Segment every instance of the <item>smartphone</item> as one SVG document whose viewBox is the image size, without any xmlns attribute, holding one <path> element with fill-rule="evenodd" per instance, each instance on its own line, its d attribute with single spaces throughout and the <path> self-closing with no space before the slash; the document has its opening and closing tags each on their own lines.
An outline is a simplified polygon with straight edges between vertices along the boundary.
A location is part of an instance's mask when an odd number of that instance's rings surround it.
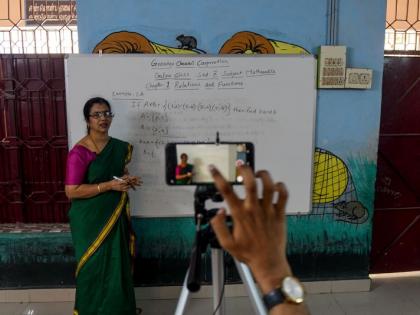
<svg viewBox="0 0 420 315">
<path fill-rule="evenodd" d="M 242 165 L 247 165 L 254 169 L 254 145 L 250 142 L 224 142 L 219 144 L 211 143 L 167 143 L 165 150 L 166 172 L 166 181 L 168 185 L 203 185 L 212 184 L 213 180 L 208 168 L 210 164 L 214 165 L 231 184 L 242 184 L 242 178 L 238 173 L 238 167 Z"/>
</svg>

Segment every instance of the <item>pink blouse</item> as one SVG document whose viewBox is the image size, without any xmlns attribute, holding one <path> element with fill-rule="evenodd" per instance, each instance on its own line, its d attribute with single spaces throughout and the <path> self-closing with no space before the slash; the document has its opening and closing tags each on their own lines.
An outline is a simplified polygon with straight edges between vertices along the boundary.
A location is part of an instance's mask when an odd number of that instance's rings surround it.
<svg viewBox="0 0 420 315">
<path fill-rule="evenodd" d="M 91 151 L 87 148 L 81 145 L 75 145 L 70 151 L 67 158 L 66 175 L 65 185 L 79 185 L 83 183 L 88 167 L 91 162 L 96 159 L 96 153 Z"/>
</svg>

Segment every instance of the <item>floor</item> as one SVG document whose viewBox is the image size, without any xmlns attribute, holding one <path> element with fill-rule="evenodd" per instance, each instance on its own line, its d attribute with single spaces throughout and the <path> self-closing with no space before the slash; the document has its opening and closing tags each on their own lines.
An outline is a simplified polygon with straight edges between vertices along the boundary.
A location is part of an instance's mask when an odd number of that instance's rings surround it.
<svg viewBox="0 0 420 315">
<path fill-rule="evenodd" d="M 371 292 L 349 293 L 313 294 L 307 296 L 306 300 L 312 315 L 361 315 L 420 315 L 420 276 L 409 276 L 411 277 L 383 278 L 374 278 Z M 60 303 L 0 303 L 0 315 L 71 315 L 73 302 L 62 302 Z M 177 300 L 139 300 L 137 305 L 144 309 L 142 315 L 160 315 L 173 314 Z M 232 314 L 249 315 L 253 314 L 250 303 L 247 297 L 226 298 L 225 307 L 225 314 Z M 193 299 L 190 303 L 186 314 L 197 314 L 201 315 L 212 314 L 211 307 L 212 303 L 212 299 Z"/>
</svg>

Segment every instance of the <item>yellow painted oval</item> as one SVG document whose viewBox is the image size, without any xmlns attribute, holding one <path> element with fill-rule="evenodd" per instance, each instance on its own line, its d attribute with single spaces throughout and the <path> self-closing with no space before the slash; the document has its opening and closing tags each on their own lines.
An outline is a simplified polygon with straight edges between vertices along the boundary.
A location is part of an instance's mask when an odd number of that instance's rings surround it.
<svg viewBox="0 0 420 315">
<path fill-rule="evenodd" d="M 344 162 L 339 158 L 331 153 L 326 151 L 322 151 L 316 150 L 314 158 L 314 175 L 313 198 L 313 203 L 326 203 L 331 202 L 339 198 L 345 191 L 347 187 L 349 179 L 348 169 Z"/>
</svg>

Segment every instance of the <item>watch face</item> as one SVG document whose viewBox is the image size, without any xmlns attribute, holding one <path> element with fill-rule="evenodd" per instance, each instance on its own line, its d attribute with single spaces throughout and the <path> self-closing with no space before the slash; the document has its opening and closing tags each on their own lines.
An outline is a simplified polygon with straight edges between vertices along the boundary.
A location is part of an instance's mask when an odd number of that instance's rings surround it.
<svg viewBox="0 0 420 315">
<path fill-rule="evenodd" d="M 283 281 L 282 290 L 287 299 L 295 303 L 302 303 L 303 301 L 304 295 L 304 291 L 302 286 L 298 280 L 296 278 L 292 277 L 285 277 Z"/>
</svg>

